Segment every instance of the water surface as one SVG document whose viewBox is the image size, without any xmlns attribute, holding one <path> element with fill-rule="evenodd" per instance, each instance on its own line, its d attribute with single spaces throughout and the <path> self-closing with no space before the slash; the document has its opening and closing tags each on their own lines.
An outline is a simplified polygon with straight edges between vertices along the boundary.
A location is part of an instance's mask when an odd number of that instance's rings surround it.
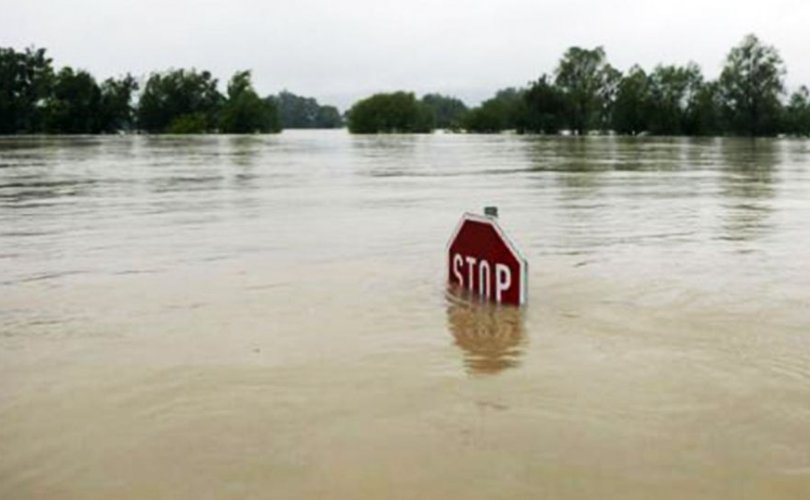
<svg viewBox="0 0 810 500">
<path fill-rule="evenodd" d="M 810 142 L 793 140 L 564 138 L 457 135 L 354 137 L 342 131 L 289 131 L 277 136 L 0 138 L 0 498 L 802 498 L 810 489 Z M 529 306 L 520 310 L 479 305 L 444 289 L 445 242 L 463 211 L 480 211 L 484 205 L 499 205 L 502 223 L 530 261 Z"/>
</svg>

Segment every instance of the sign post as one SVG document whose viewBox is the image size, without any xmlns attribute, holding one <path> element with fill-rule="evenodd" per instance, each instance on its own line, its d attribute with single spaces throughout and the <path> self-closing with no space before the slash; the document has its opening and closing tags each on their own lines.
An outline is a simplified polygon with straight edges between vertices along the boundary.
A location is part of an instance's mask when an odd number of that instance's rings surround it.
<svg viewBox="0 0 810 500">
<path fill-rule="evenodd" d="M 448 243 L 448 282 L 466 289 L 485 300 L 512 305 L 521 305 L 527 302 L 527 285 L 528 263 L 497 223 L 497 209 L 488 206 L 486 212 L 493 215 L 482 216 L 469 213 L 464 214 Z"/>
</svg>

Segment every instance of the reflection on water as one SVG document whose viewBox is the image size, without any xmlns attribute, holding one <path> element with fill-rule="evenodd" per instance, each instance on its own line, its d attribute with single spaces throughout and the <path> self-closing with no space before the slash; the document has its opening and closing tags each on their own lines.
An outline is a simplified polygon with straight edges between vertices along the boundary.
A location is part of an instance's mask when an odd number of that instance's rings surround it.
<svg viewBox="0 0 810 500">
<path fill-rule="evenodd" d="M 22 178 L 14 182 L 0 185 L 0 202 L 12 208 L 18 207 L 20 203 L 31 201 L 43 201 L 56 198 L 64 197 L 85 196 L 96 181 L 86 180 L 58 180 L 48 181 L 38 176 L 34 178 Z"/>
<path fill-rule="evenodd" d="M 448 328 L 455 340 L 455 344 L 464 352 L 464 363 L 468 371 L 473 374 L 494 374 L 509 368 L 517 367 L 526 345 L 524 329 L 524 309 L 516 307 L 499 305 L 481 301 L 456 287 L 450 287 L 447 292 L 447 320 Z"/>
<path fill-rule="evenodd" d="M 721 150 L 723 165 L 721 178 L 721 191 L 725 199 L 725 218 L 723 226 L 725 231 L 721 238 L 733 241 L 743 241 L 755 239 L 767 233 L 770 228 L 769 222 L 772 209 L 770 200 L 774 197 L 774 170 L 779 161 L 779 151 L 775 142 L 771 140 L 753 139 L 726 140 L 722 145 Z"/>
</svg>

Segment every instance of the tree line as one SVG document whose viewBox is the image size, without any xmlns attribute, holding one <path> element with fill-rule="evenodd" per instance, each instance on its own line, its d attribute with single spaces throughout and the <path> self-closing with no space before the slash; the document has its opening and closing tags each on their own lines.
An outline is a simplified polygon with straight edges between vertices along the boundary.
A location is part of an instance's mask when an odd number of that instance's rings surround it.
<svg viewBox="0 0 810 500">
<path fill-rule="evenodd" d="M 107 79 L 99 83 L 91 73 L 68 66 L 55 70 L 44 48 L 29 48 L 18 52 L 11 48 L 0 48 L 0 134 L 58 133 L 63 134 L 92 134 L 140 131 L 151 133 L 274 133 L 286 128 L 333 128 L 342 126 L 342 118 L 336 107 L 320 105 L 315 99 L 303 97 L 284 91 L 277 95 L 260 97 L 253 86 L 250 71 L 238 71 L 230 79 L 224 94 L 218 90 L 218 81 L 210 72 L 191 69 L 177 69 L 150 74 L 142 84 L 132 75 Z"/>
<path fill-rule="evenodd" d="M 648 72 L 636 64 L 623 74 L 608 63 L 604 48 L 570 47 L 563 55 L 553 73 L 544 75 L 520 88 L 504 88 L 472 110 L 455 97 L 429 93 L 418 99 L 410 92 L 379 93 L 356 102 L 343 117 L 335 106 L 322 106 L 314 99 L 285 92 L 260 98 L 252 83 L 250 71 L 237 71 L 228 82 L 225 93 L 220 92 L 218 81 L 210 72 L 179 68 L 150 74 L 144 81 L 129 75 L 99 81 L 87 71 L 65 67 L 55 70 L 44 49 L 30 48 L 20 51 L 0 47 L 0 134 L 37 133 L 93 134 L 138 131 L 150 133 L 272 133 L 287 128 L 337 128 L 346 122 L 352 133 L 404 132 L 421 134 L 438 128 L 479 133 L 495 133 L 510 129 L 522 133 L 556 134 L 566 131 L 573 134 L 601 133 L 705 136 L 719 135 L 772 136 L 779 134 L 810 136 L 810 92 L 805 85 L 788 95 L 784 81 L 786 69 L 777 49 L 762 42 L 754 35 L 748 35 L 729 52 L 719 78 L 706 80 L 697 64 L 659 65 Z"/>
<path fill-rule="evenodd" d="M 480 133 L 495 133 L 510 129 L 520 133 L 556 134 L 565 131 L 580 135 L 595 132 L 611 132 L 627 135 L 653 134 L 660 135 L 711 136 L 717 135 L 772 136 L 780 134 L 810 136 L 810 93 L 805 85 L 788 96 L 784 81 L 786 68 L 776 48 L 763 43 L 754 35 L 747 35 L 739 44 L 731 49 L 718 80 L 706 80 L 697 64 L 659 65 L 649 72 L 636 64 L 623 74 L 608 63 L 604 49 L 572 47 L 565 52 L 552 75 L 544 74 L 524 87 L 503 89 L 477 107 L 469 110 L 460 100 L 431 93 L 418 100 L 413 93 L 401 92 L 375 95 L 356 102 L 348 112 L 348 127 L 354 133 L 383 132 L 428 132 L 438 127 Z"/>
</svg>

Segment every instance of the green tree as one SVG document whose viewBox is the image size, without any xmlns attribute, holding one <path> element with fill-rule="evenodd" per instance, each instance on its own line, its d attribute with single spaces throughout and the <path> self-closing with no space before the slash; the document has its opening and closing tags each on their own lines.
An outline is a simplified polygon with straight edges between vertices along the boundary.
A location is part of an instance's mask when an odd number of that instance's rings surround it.
<svg viewBox="0 0 810 500">
<path fill-rule="evenodd" d="M 321 106 L 316 99 L 296 95 L 286 90 L 271 99 L 277 105 L 283 128 L 340 128 L 343 124 L 340 114 L 334 106 Z"/>
<path fill-rule="evenodd" d="M 523 89 L 507 88 L 498 91 L 494 97 L 483 102 L 480 106 L 469 111 L 463 121 L 463 128 L 470 132 L 481 133 L 496 133 L 506 130 L 515 130 L 522 133 L 526 128 L 528 111 Z"/>
<path fill-rule="evenodd" d="M 764 45 L 754 34 L 749 34 L 728 55 L 719 80 L 726 119 L 735 133 L 752 136 L 771 135 L 777 133 L 781 106 L 780 98 L 785 90 L 783 81 L 785 70 L 781 57 L 775 47 Z"/>
<path fill-rule="evenodd" d="M 284 128 L 315 128 L 317 124 L 319 106 L 316 100 L 312 98 L 308 98 L 296 95 L 288 91 L 284 90 L 275 98 L 279 111 L 282 124 Z"/>
<path fill-rule="evenodd" d="M 317 128 L 324 128 L 326 129 L 339 128 L 343 126 L 343 121 L 339 111 L 335 106 L 325 105 L 323 106 L 319 106 L 316 122 Z"/>
<path fill-rule="evenodd" d="M 227 133 L 259 133 L 281 132 L 281 125 L 277 110 L 273 102 L 261 99 L 252 87 L 250 71 L 241 71 L 234 74 L 228 85 L 227 93 L 228 97 L 221 110 L 220 125 L 220 131 Z"/>
<path fill-rule="evenodd" d="M 686 67 L 672 65 L 666 66 L 660 65 L 656 67 L 649 77 L 649 129 L 651 133 L 662 135 L 681 135 L 686 132 L 688 111 L 690 103 L 693 103 L 703 83 L 703 78 L 699 67 L 693 63 L 689 63 Z"/>
<path fill-rule="evenodd" d="M 785 110 L 785 120 L 784 127 L 786 132 L 792 135 L 803 136 L 810 136 L 810 92 L 806 86 L 802 86 L 795 92 L 791 96 Z"/>
<path fill-rule="evenodd" d="M 102 83 L 100 87 L 101 98 L 100 107 L 100 130 L 109 133 L 124 130 L 130 130 L 134 125 L 134 108 L 132 103 L 134 94 L 138 89 L 138 84 L 134 77 L 128 74 L 120 79 L 109 78 Z"/>
<path fill-rule="evenodd" d="M 640 66 L 634 65 L 621 80 L 618 87 L 611 117 L 612 127 L 617 133 L 635 135 L 647 131 L 649 127 L 649 115 L 650 93 L 649 77 Z"/>
<path fill-rule="evenodd" d="M 605 110 L 609 109 L 609 101 L 618 83 L 618 72 L 607 63 L 604 49 L 600 47 L 590 50 L 577 47 L 570 47 L 560 61 L 555 72 L 555 84 L 565 95 L 568 107 L 567 124 L 570 129 L 578 134 L 583 134 L 592 128 L 601 126 L 606 118 Z"/>
<path fill-rule="evenodd" d="M 465 115 L 468 111 L 467 107 L 460 99 L 435 93 L 424 95 L 421 100 L 424 105 L 431 109 L 435 117 L 437 128 L 455 130 L 460 128 Z"/>
<path fill-rule="evenodd" d="M 542 75 L 537 81 L 531 82 L 523 95 L 526 107 L 525 112 L 524 128 L 528 132 L 550 134 L 557 134 L 562 127 L 565 119 L 566 103 L 564 94 L 550 82 L 550 78 L 546 75 Z"/>
<path fill-rule="evenodd" d="M 348 118 L 349 131 L 353 133 L 430 133 L 434 127 L 434 117 L 431 110 L 418 101 L 412 93 L 399 91 L 392 93 L 379 93 L 355 103 L 349 111 Z"/>
<path fill-rule="evenodd" d="M 0 48 L 0 134 L 31 133 L 39 131 L 42 125 L 42 107 L 49 94 L 53 75 L 50 58 L 46 57 L 46 49 L 27 48 L 24 52 L 18 52 L 11 48 Z"/>
<path fill-rule="evenodd" d="M 197 112 L 195 113 L 187 113 L 174 117 L 167 127 L 162 132 L 170 134 L 200 134 L 208 132 L 210 130 L 208 118 L 205 113 Z"/>
<path fill-rule="evenodd" d="M 138 125 L 141 129 L 151 133 L 167 132 L 171 129 L 178 130 L 177 123 L 185 125 L 181 129 L 190 133 L 214 131 L 218 123 L 218 115 L 224 99 L 217 89 L 217 80 L 207 71 L 198 72 L 194 69 L 190 70 L 179 69 L 162 73 L 153 73 L 147 81 L 139 102 L 137 113 Z M 196 126 L 193 130 L 187 126 L 192 123 Z"/>
<path fill-rule="evenodd" d="M 684 134 L 689 135 L 709 136 L 723 134 L 722 101 L 718 82 L 711 81 L 702 83 L 690 102 L 687 109 L 684 125 Z"/>
<path fill-rule="evenodd" d="M 612 122 L 612 114 L 619 87 L 623 76 L 621 72 L 607 64 L 603 71 L 602 77 L 603 81 L 598 94 L 598 104 L 599 104 L 596 127 L 601 130 L 608 130 Z"/>
<path fill-rule="evenodd" d="M 54 80 L 52 91 L 45 104 L 45 131 L 52 133 L 81 134 L 95 134 L 100 132 L 101 90 L 92 75 L 85 71 L 75 71 L 70 67 L 64 67 L 59 71 Z"/>
</svg>

